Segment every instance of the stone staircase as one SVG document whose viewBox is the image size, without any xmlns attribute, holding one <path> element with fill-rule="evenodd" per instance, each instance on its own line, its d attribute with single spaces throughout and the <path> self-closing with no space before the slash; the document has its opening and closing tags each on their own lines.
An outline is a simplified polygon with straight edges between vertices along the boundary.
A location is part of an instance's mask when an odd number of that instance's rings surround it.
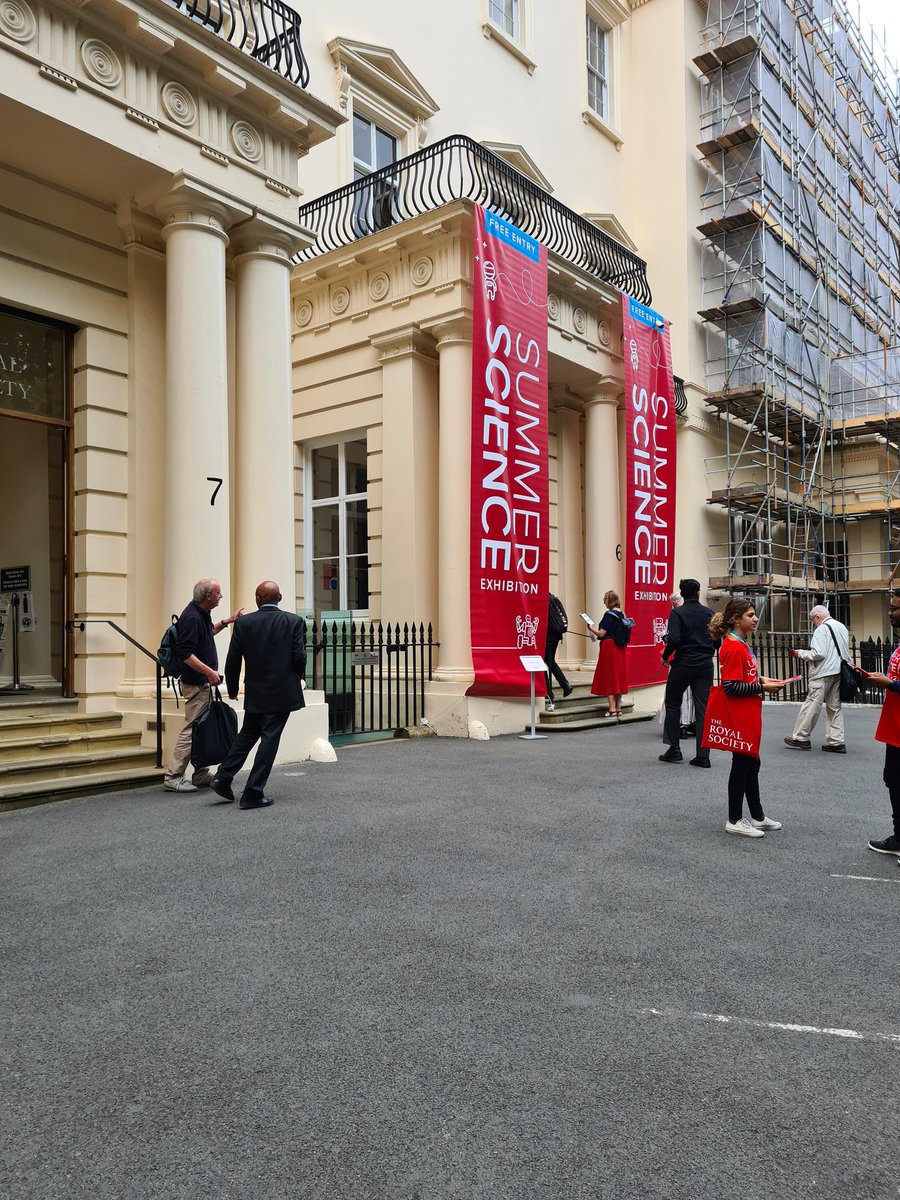
<svg viewBox="0 0 900 1200">
<path fill-rule="evenodd" d="M 633 699 L 627 695 L 623 698 L 623 715 L 618 721 L 604 716 L 608 709 L 608 703 L 605 697 L 591 696 L 589 683 L 575 683 L 573 692 L 568 698 L 562 699 L 561 690 L 554 684 L 555 702 L 555 712 L 539 712 L 539 728 L 542 733 L 568 733 L 603 728 L 615 728 L 619 725 L 651 720 L 656 714 L 644 711 L 634 712 Z"/>
<path fill-rule="evenodd" d="M 51 697 L 3 701 L 0 705 L 0 811 L 60 798 L 75 791 L 154 781 L 163 777 L 155 766 L 155 750 L 141 746 L 139 733 L 124 730 L 120 713 L 80 713 L 76 701 Z"/>
</svg>

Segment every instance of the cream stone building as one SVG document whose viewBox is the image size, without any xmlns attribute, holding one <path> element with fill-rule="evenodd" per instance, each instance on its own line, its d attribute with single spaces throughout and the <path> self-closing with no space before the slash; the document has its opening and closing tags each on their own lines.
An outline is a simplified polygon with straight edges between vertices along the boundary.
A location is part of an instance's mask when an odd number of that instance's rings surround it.
<svg viewBox="0 0 900 1200">
<path fill-rule="evenodd" d="M 32 624 L 17 635 L 20 679 L 73 700 L 80 715 L 118 713 L 149 744 L 154 728 L 154 664 L 109 623 L 152 650 L 199 575 L 218 576 L 230 608 L 249 604 L 259 578 L 276 577 L 289 604 L 315 618 L 432 624 L 436 645 L 425 714 L 443 732 L 521 730 L 524 703 L 465 699 L 472 668 L 468 626 L 468 470 L 470 425 L 473 202 L 493 205 L 549 245 L 551 586 L 573 615 L 622 583 L 623 462 L 621 292 L 641 297 L 670 320 L 679 401 L 677 574 L 716 578 L 715 546 L 728 543 L 733 568 L 722 589 L 735 585 L 732 496 L 712 507 L 709 463 L 728 454 L 735 412 L 708 409 L 703 240 L 699 232 L 712 152 L 697 153 L 716 47 L 732 45 L 723 5 L 680 0 L 469 0 L 441 8 L 438 25 L 400 1 L 289 8 L 277 0 L 3 0 L 0 28 L 0 568 L 30 567 L 29 581 L 10 573 L 6 591 L 26 593 Z M 311 676 L 310 707 L 294 753 L 323 731 L 324 697 Z M 592 669 L 591 645 L 569 637 L 563 661 L 567 671 Z M 12 682 L 13 610 L 7 610 L 0 685 Z M 167 701 L 166 741 L 179 724 Z"/>
</svg>

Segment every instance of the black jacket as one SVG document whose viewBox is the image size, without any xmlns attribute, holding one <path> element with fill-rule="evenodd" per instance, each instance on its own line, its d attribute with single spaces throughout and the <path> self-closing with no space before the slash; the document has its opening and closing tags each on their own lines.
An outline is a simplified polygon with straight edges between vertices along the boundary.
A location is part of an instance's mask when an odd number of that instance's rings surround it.
<svg viewBox="0 0 900 1200">
<path fill-rule="evenodd" d="M 679 667 L 691 669 L 702 668 L 711 670 L 715 647 L 709 633 L 708 627 L 713 615 L 712 611 L 697 600 L 687 600 L 678 608 L 673 608 L 669 614 L 665 648 L 663 652 L 663 660 L 667 662 L 673 660 Z"/>
<path fill-rule="evenodd" d="M 292 712 L 305 706 L 300 680 L 306 669 L 306 625 L 300 617 L 272 606 L 264 606 L 256 611 L 238 618 L 234 624 L 225 666 L 225 675 L 228 695 L 237 695 L 242 659 L 244 663 L 244 711 L 252 713 Z"/>
</svg>

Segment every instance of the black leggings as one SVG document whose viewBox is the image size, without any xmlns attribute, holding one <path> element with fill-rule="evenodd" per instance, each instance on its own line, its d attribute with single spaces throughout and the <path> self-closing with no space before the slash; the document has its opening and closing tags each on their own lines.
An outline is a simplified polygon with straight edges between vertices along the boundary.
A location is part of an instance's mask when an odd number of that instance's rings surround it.
<svg viewBox="0 0 900 1200">
<path fill-rule="evenodd" d="M 743 812 L 743 802 L 745 795 L 750 815 L 753 819 L 762 820 L 764 815 L 760 800 L 758 776 L 760 768 L 760 759 L 733 752 L 731 769 L 728 782 L 728 819 L 732 824 L 740 820 Z"/>
</svg>

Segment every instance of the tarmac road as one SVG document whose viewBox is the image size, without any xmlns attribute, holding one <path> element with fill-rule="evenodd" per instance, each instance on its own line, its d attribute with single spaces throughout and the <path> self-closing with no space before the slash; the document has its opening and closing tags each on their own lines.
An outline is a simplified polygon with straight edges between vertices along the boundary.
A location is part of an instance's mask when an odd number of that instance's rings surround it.
<svg viewBox="0 0 900 1200">
<path fill-rule="evenodd" d="M 0 815 L 0 944 L 3 964 L 0 1051 L 0 1195 L 15 1200 L 282 1200 L 353 1200 L 785 1199 L 880 1200 L 900 1194 L 897 1153 L 900 1032 L 896 936 L 900 875 L 896 861 L 867 851 L 866 838 L 890 832 L 879 748 L 871 741 L 878 710 L 848 710 L 846 758 L 782 747 L 797 708 L 766 705 L 762 779 L 765 808 L 786 827 L 757 841 L 724 834 L 727 755 L 709 771 L 660 765 L 656 723 L 553 737 L 543 742 L 426 740 L 341 749 L 336 765 L 303 764 L 272 775 L 273 809 L 252 812 L 155 790 L 87 797 Z"/>
</svg>

